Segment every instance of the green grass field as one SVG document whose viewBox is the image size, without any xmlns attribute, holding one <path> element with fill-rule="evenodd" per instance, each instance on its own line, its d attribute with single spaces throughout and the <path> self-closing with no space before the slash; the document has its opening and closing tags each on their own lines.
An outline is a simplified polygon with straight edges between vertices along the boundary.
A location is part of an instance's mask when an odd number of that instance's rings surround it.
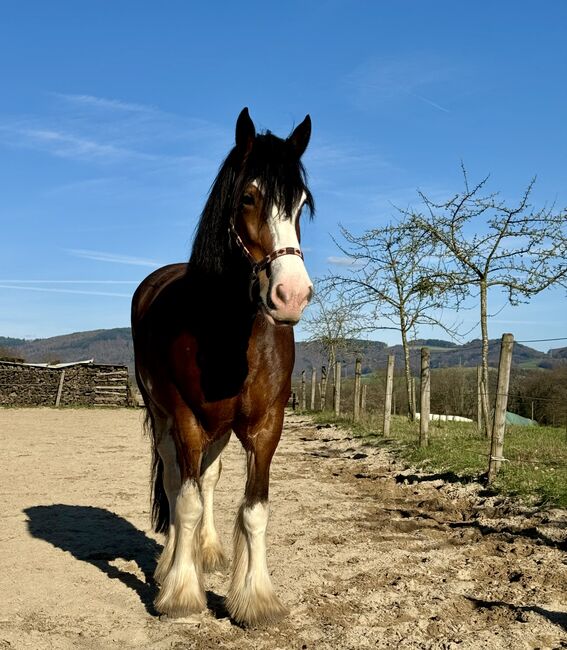
<svg viewBox="0 0 567 650">
<path fill-rule="evenodd" d="M 319 422 L 333 422 L 348 428 L 371 444 L 386 445 L 401 459 L 426 471 L 437 472 L 451 472 L 466 481 L 471 479 L 482 480 L 483 474 L 487 472 L 489 446 L 486 438 L 478 434 L 474 424 L 453 422 L 429 423 L 429 447 L 423 448 L 418 447 L 419 423 L 411 423 L 403 416 L 392 416 L 391 434 L 387 440 L 381 435 L 382 425 L 381 418 L 371 416 L 363 422 L 355 425 L 346 418 L 335 418 L 331 413 L 318 413 L 313 416 Z M 492 489 L 498 493 L 517 496 L 531 503 L 550 506 L 567 507 L 567 433 L 564 428 L 507 426 L 504 447 L 504 461 Z"/>
</svg>

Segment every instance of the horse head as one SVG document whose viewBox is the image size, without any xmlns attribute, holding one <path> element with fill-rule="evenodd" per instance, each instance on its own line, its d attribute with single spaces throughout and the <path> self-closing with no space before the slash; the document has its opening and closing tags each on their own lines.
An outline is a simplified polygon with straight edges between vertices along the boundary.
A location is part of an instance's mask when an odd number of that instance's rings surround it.
<svg viewBox="0 0 567 650">
<path fill-rule="evenodd" d="M 308 114 L 287 139 L 281 139 L 268 132 L 258 135 L 246 108 L 239 115 L 236 126 L 236 157 L 240 165 L 237 183 L 235 213 L 231 226 L 234 238 L 252 265 L 252 272 L 259 282 L 260 305 L 269 321 L 278 325 L 296 325 L 313 294 L 313 287 L 305 266 L 300 244 L 300 217 L 304 208 L 313 213 L 313 200 L 306 183 L 306 177 L 301 158 L 307 147 L 311 133 L 311 120 Z"/>
</svg>

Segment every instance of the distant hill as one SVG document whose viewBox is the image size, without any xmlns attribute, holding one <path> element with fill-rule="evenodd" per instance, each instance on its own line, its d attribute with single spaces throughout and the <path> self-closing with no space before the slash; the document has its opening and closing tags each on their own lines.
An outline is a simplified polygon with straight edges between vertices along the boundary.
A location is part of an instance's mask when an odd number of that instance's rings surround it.
<svg viewBox="0 0 567 650">
<path fill-rule="evenodd" d="M 446 341 L 434 339 L 422 339 L 411 342 L 410 361 L 413 371 L 417 373 L 420 367 L 421 347 L 426 346 L 430 349 L 430 362 L 432 368 L 439 368 L 460 366 L 475 367 L 481 364 L 481 339 L 473 340 L 463 345 L 459 345 Z M 384 342 L 372 341 L 351 341 L 350 351 L 337 354 L 345 366 L 347 375 L 354 372 L 354 358 L 360 355 L 362 359 L 362 374 L 386 367 L 388 355 L 394 355 L 398 369 L 403 365 L 403 345 L 387 346 Z M 565 363 L 567 348 L 552 350 L 552 354 L 539 351 L 519 343 L 514 343 L 513 364 L 517 366 L 548 369 Z M 296 347 L 296 360 L 294 374 L 325 364 L 326 360 L 319 344 L 315 342 L 297 342 Z M 489 340 L 489 365 L 496 367 L 498 365 L 501 339 Z"/>
<path fill-rule="evenodd" d="M 24 359 L 28 362 L 67 362 L 94 358 L 97 363 L 126 364 L 132 374 L 134 369 L 133 350 L 130 328 L 111 329 L 81 332 L 43 339 L 27 340 L 14 338 L 0 337 L 0 357 L 8 355 Z M 474 340 L 462 345 L 436 339 L 421 339 L 412 342 L 411 359 L 412 366 L 416 372 L 420 364 L 420 347 L 429 346 L 431 353 L 431 364 L 433 368 L 458 366 L 473 367 L 480 364 L 481 341 Z M 388 354 L 395 355 L 398 368 L 403 362 L 403 350 L 401 345 L 389 346 L 379 341 L 349 340 L 348 350 L 339 352 L 338 359 L 343 361 L 347 375 L 352 373 L 356 356 L 360 356 L 363 361 L 363 374 L 386 366 Z M 564 365 L 567 358 L 567 348 L 560 348 L 544 353 L 516 342 L 514 346 L 513 364 L 525 367 L 551 368 L 559 364 Z M 294 374 L 298 375 L 303 370 L 309 370 L 313 367 L 319 368 L 327 362 L 320 344 L 316 342 L 297 342 L 296 347 L 296 359 Z M 500 339 L 489 341 L 489 362 L 493 367 L 498 365 Z"/>
<path fill-rule="evenodd" d="M 131 337 L 130 328 L 117 328 L 113 329 L 80 332 L 42 339 L 29 340 L 0 337 L 0 349 L 10 352 L 16 357 L 22 358 L 29 362 L 66 362 L 82 360 L 93 358 L 97 363 L 126 364 L 133 373 L 133 346 Z"/>
</svg>

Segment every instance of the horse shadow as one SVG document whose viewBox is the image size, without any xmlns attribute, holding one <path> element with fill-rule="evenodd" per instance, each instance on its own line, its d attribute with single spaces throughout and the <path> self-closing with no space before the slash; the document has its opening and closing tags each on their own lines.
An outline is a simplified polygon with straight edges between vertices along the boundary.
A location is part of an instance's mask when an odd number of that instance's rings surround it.
<svg viewBox="0 0 567 650">
<path fill-rule="evenodd" d="M 90 563 L 98 568 L 111 579 L 117 579 L 129 588 L 135 591 L 149 614 L 153 616 L 160 616 L 153 603 L 159 588 L 153 579 L 157 558 L 163 547 L 126 520 L 112 512 L 98 507 L 63 504 L 35 506 L 23 509 L 28 518 L 27 525 L 29 533 L 36 538 L 45 540 L 54 546 L 70 553 L 78 560 Z M 224 604 L 224 598 L 211 591 L 206 591 L 208 608 L 216 618 L 226 618 L 228 614 Z M 131 571 L 115 565 L 116 561 L 137 564 L 137 573 L 143 573 L 143 579 Z"/>
<path fill-rule="evenodd" d="M 161 546 L 154 540 L 148 537 L 129 522 L 116 514 L 98 507 L 62 504 L 32 506 L 23 510 L 28 518 L 27 525 L 29 533 L 36 538 L 45 540 L 54 546 L 70 553 L 78 560 L 90 563 L 102 571 L 111 579 L 117 579 L 136 592 L 149 614 L 158 615 L 153 603 L 157 590 L 153 575 Z M 135 573 L 120 567 L 123 562 L 132 562 Z M 143 579 L 139 575 L 141 571 Z"/>
<path fill-rule="evenodd" d="M 520 618 L 523 613 L 534 612 L 556 625 L 567 631 L 567 614 L 559 611 L 545 609 L 539 606 L 520 606 L 502 601 L 488 601 L 466 596 L 464 597 L 477 609 L 482 608 L 490 610 L 497 608 L 504 608 L 514 613 Z"/>
</svg>

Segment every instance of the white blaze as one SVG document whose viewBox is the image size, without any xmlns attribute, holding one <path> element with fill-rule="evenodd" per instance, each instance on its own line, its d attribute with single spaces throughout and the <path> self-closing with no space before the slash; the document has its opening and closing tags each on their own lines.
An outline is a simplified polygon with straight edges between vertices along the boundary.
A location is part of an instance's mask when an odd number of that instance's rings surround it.
<svg viewBox="0 0 567 650">
<path fill-rule="evenodd" d="M 307 303 L 312 284 L 302 259 L 298 255 L 286 254 L 275 259 L 271 264 L 271 282 L 262 283 L 261 290 L 261 295 L 265 305 L 271 304 L 268 298 L 268 289 L 271 289 L 271 302 L 275 305 L 275 309 L 269 309 L 270 315 L 277 320 L 299 320 L 302 312 Z M 305 191 L 299 203 L 294 207 L 291 217 L 287 216 L 281 206 L 274 204 L 267 220 L 267 224 L 272 238 L 274 251 L 285 248 L 292 248 L 300 250 L 296 226 L 300 211 L 306 199 Z"/>
</svg>

